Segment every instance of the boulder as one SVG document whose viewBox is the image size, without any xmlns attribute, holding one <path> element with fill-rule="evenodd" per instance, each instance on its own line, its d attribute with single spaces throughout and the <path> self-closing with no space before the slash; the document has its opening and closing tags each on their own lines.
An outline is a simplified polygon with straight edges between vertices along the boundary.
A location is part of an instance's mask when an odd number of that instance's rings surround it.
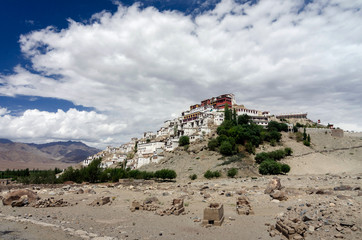
<svg viewBox="0 0 362 240">
<path fill-rule="evenodd" d="M 264 192 L 265 194 L 269 194 L 273 192 L 275 190 L 280 190 L 282 188 L 280 180 L 280 178 L 276 177 L 272 177 L 274 178 L 270 180 L 267 187 Z"/>
<path fill-rule="evenodd" d="M 88 205 L 95 206 L 101 206 L 106 204 L 110 202 L 110 197 L 103 197 L 95 199 L 92 203 L 91 203 Z"/>
<path fill-rule="evenodd" d="M 7 193 L 2 199 L 3 205 L 8 205 L 20 207 L 23 206 L 28 205 L 37 201 L 39 198 L 36 193 L 30 190 L 26 189 L 21 189 L 11 192 Z"/>
<path fill-rule="evenodd" d="M 352 190 L 352 187 L 348 185 L 342 185 L 340 186 L 334 187 L 334 191 L 348 191 Z"/>
<path fill-rule="evenodd" d="M 280 201 L 284 201 L 288 199 L 288 197 L 287 197 L 285 192 L 283 191 L 278 190 L 274 190 L 270 195 L 273 199 L 276 199 Z"/>
<path fill-rule="evenodd" d="M 149 197 L 145 199 L 143 203 L 144 204 L 160 203 L 159 202 L 159 201 L 157 197 Z"/>
</svg>

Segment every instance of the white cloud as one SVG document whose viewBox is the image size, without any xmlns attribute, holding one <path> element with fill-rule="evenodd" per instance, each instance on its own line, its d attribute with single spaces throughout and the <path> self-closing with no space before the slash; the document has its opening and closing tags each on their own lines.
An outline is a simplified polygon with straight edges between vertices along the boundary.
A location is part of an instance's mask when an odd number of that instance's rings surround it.
<svg viewBox="0 0 362 240">
<path fill-rule="evenodd" d="M 334 123 L 361 124 L 362 110 L 362 70 L 359 65 L 362 60 L 362 1 L 317 1 L 304 6 L 304 1 L 263 0 L 254 5 L 237 3 L 231 0 L 223 0 L 213 9 L 192 17 L 175 11 L 160 12 L 152 7 L 141 9 L 136 4 L 128 8 L 120 5 L 116 13 L 101 12 L 94 15 L 88 24 L 69 21 L 69 27 L 58 31 L 51 27 L 20 36 L 21 50 L 32 63 L 32 70 L 17 65 L 14 75 L 0 76 L 0 94 L 13 96 L 18 94 L 66 99 L 76 104 L 94 108 L 113 119 L 128 125 L 122 132 L 122 141 L 126 141 L 125 136 L 137 135 L 146 130 L 156 130 L 162 121 L 207 97 L 229 92 L 235 93 L 238 101 L 248 107 L 281 112 L 307 111 L 312 118 Z"/>
<path fill-rule="evenodd" d="M 104 146 L 114 142 L 121 137 L 120 135 L 126 126 L 125 124 L 118 123 L 105 115 L 94 112 L 79 111 L 75 109 L 70 109 L 66 112 L 59 110 L 54 113 L 32 109 L 34 110 L 26 110 L 21 116 L 13 116 L 0 114 L 0 130 L 2 137 L 27 142 L 32 142 L 36 139 L 36 142 L 43 142 L 65 140 L 69 139 L 76 140 L 81 140 L 93 146 Z"/>
<path fill-rule="evenodd" d="M 2 116 L 9 113 L 11 112 L 6 109 L 8 108 L 2 108 L 0 105 L 0 116 Z"/>
</svg>

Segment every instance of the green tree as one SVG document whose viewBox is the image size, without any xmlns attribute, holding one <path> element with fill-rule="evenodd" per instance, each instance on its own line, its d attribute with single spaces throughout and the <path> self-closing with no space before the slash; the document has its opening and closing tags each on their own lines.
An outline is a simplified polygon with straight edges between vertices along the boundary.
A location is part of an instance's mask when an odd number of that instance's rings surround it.
<svg viewBox="0 0 362 240">
<path fill-rule="evenodd" d="M 208 142 L 208 146 L 209 150 L 213 151 L 217 150 L 216 149 L 219 145 L 218 141 L 216 140 L 218 139 L 212 139 Z"/>
<path fill-rule="evenodd" d="M 179 139 L 179 145 L 182 146 L 189 145 L 190 143 L 189 137 L 187 136 L 181 136 Z"/>
<path fill-rule="evenodd" d="M 290 166 L 287 164 L 282 164 L 281 167 L 281 172 L 284 173 L 288 173 L 290 170 Z"/>
<path fill-rule="evenodd" d="M 282 173 L 281 172 L 281 164 L 278 163 L 272 160 L 268 160 L 263 162 L 262 162 L 259 167 L 259 173 L 263 175 L 267 175 L 272 174 L 274 175 Z"/>
<path fill-rule="evenodd" d="M 303 139 L 304 141 L 307 140 L 306 128 L 304 128 L 303 135 Z"/>
<path fill-rule="evenodd" d="M 234 168 L 232 168 L 228 170 L 227 175 L 227 176 L 232 178 L 236 176 L 238 172 L 238 169 Z"/>
<path fill-rule="evenodd" d="M 232 155 L 233 150 L 232 147 L 231 143 L 228 141 L 223 141 L 221 144 L 219 149 L 221 154 L 228 156 Z"/>
<path fill-rule="evenodd" d="M 91 183 L 94 183 L 100 180 L 100 176 L 102 169 L 101 171 L 100 165 L 102 160 L 103 159 L 99 158 L 94 160 L 85 168 L 85 180 Z"/>
<path fill-rule="evenodd" d="M 246 124 L 250 123 L 251 119 L 250 116 L 246 115 L 248 114 L 244 114 L 239 116 L 238 117 L 238 121 L 236 122 L 240 125 Z"/>
<path fill-rule="evenodd" d="M 232 112 L 229 108 L 229 105 L 226 103 L 224 107 L 224 120 L 231 121 L 232 121 Z"/>
</svg>

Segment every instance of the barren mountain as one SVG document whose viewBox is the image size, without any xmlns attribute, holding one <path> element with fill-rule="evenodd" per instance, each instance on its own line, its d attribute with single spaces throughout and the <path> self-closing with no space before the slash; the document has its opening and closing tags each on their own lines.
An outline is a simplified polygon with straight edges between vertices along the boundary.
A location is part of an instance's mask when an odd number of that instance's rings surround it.
<svg viewBox="0 0 362 240">
<path fill-rule="evenodd" d="M 69 141 L 67 142 L 54 142 L 45 144 L 23 143 L 16 143 L 6 139 L 0 139 L 0 169 L 8 169 L 27 168 L 34 169 L 32 168 L 47 169 L 57 167 L 62 168 L 79 163 L 90 155 L 96 154 L 99 150 L 88 146 L 80 142 Z"/>
</svg>

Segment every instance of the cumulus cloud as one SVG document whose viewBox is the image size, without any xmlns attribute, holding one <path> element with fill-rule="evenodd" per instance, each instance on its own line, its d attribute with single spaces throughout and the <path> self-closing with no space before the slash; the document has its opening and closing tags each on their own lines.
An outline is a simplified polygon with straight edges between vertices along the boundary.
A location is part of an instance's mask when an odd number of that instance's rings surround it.
<svg viewBox="0 0 362 240">
<path fill-rule="evenodd" d="M 0 105 L 0 116 L 2 116 L 9 113 L 11 112 L 6 109 L 8 108 L 2 108 Z"/>
<path fill-rule="evenodd" d="M 352 126 L 361 120 L 362 84 L 362 70 L 359 65 L 362 60 L 362 2 L 341 0 L 315 1 L 305 5 L 303 0 L 290 1 L 282 0 L 262 0 L 254 4 L 223 0 L 213 9 L 191 16 L 175 11 L 160 11 L 152 7 L 142 8 L 138 4 L 128 7 L 120 5 L 114 14 L 104 11 L 96 14 L 86 23 L 76 22 L 70 19 L 68 28 L 59 30 L 52 26 L 20 36 L 21 50 L 31 63 L 31 67 L 16 66 L 12 75 L 0 75 L 0 94 L 14 96 L 18 94 L 66 99 L 80 105 L 90 107 L 128 126 L 119 133 L 124 136 L 137 135 L 146 130 L 156 130 L 164 120 L 205 98 L 231 92 L 235 94 L 238 102 L 252 108 L 270 110 L 274 113 L 307 111 L 312 119 Z"/>
<path fill-rule="evenodd" d="M 43 142 L 65 140 L 69 139 L 76 140 L 81 140 L 95 146 L 99 144 L 104 145 L 115 142 L 121 136 L 119 136 L 126 126 L 125 124 L 121 124 L 114 121 L 105 115 L 94 112 L 79 111 L 75 109 L 70 109 L 66 112 L 59 110 L 54 113 L 44 111 L 40 111 L 35 109 L 31 110 L 26 110 L 21 116 L 12 116 L 8 114 L 1 114 L 4 110 L 0 108 L 0 131 L 3 137 L 26 142 L 30 142 L 36 139 L 36 142 Z"/>
</svg>

